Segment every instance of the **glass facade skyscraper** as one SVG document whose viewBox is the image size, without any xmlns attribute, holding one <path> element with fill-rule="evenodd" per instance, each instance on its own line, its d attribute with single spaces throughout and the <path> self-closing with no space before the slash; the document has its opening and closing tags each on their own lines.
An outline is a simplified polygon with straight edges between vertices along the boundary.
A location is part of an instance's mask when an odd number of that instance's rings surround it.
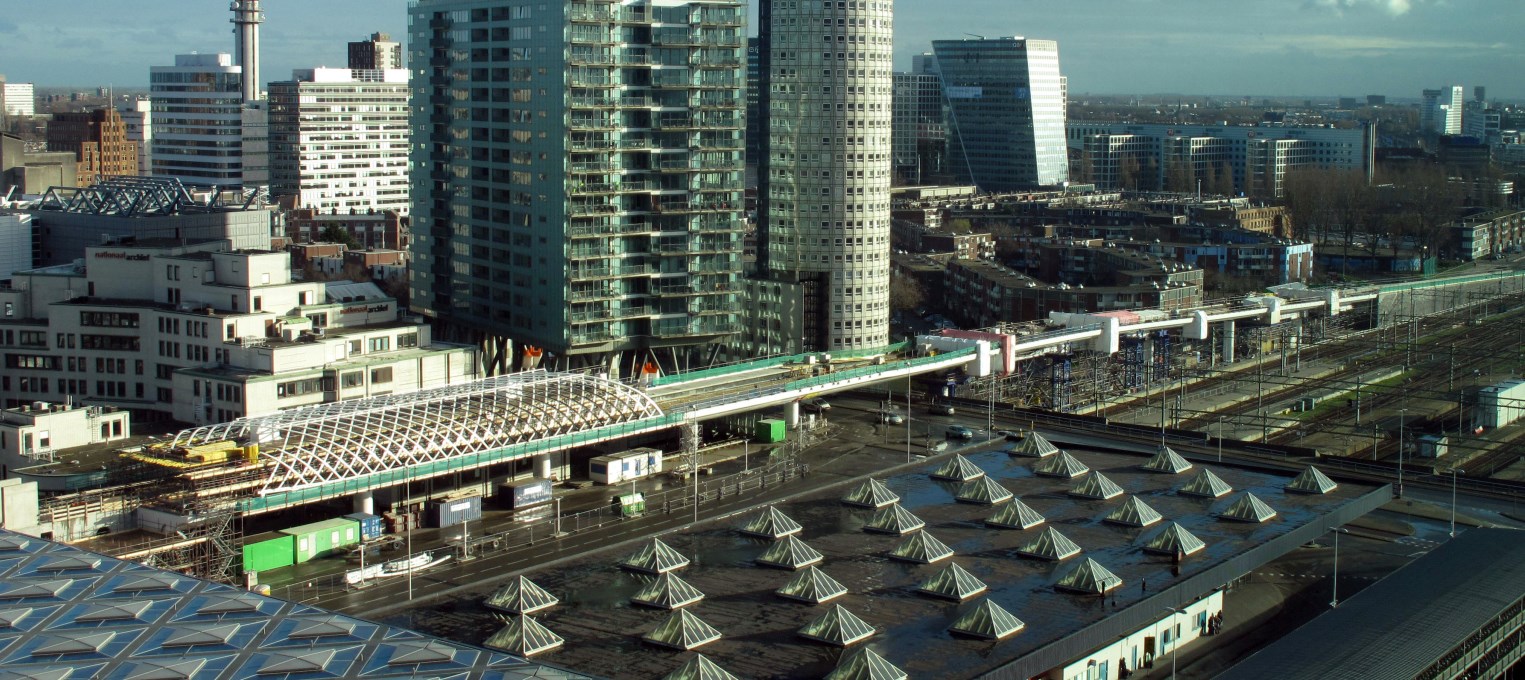
<svg viewBox="0 0 1525 680">
<path fill-rule="evenodd" d="M 737 0 L 577 0 L 549 4 L 524 0 L 415 0 L 410 9 L 414 219 L 413 306 L 484 342 L 490 371 L 506 369 L 509 342 L 538 346 L 574 364 L 676 358 L 686 350 L 724 339 L 736 330 L 742 242 L 743 140 L 743 9 Z"/>
<path fill-rule="evenodd" d="M 985 191 L 1000 192 L 1055 186 L 1068 180 L 1065 128 L 1065 96 L 1056 41 L 1013 38 L 933 41 L 948 109 L 949 170 Z"/>
<path fill-rule="evenodd" d="M 888 342 L 889 290 L 892 81 L 892 3 L 887 0 L 764 0 L 760 7 L 760 46 L 765 86 L 760 106 L 768 117 L 760 180 L 759 276 L 794 287 L 795 294 L 774 299 L 788 331 L 774 337 L 783 339 L 760 350 L 836 350 L 885 346 Z"/>
</svg>

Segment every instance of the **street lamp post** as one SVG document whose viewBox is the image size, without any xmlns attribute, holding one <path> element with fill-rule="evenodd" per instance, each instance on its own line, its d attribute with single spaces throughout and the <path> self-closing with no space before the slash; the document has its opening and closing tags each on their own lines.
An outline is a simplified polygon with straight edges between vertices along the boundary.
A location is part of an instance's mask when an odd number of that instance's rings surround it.
<svg viewBox="0 0 1525 680">
<path fill-rule="evenodd" d="M 1334 535 L 1333 543 L 1334 549 L 1334 557 L 1332 587 L 1332 595 L 1330 605 L 1332 609 L 1338 606 L 1338 577 L 1339 543 L 1338 538 L 1341 533 L 1348 533 L 1344 529 L 1334 526 L 1331 530 Z"/>
<path fill-rule="evenodd" d="M 1171 659 L 1172 663 L 1171 670 L 1171 676 L 1172 680 L 1176 679 L 1177 667 L 1177 655 L 1176 651 L 1180 645 L 1179 636 L 1179 631 L 1176 622 L 1176 615 L 1185 613 L 1174 607 L 1167 606 L 1163 608 L 1171 612 L 1170 623 L 1168 630 L 1172 637 L 1171 642 Z"/>
<path fill-rule="evenodd" d="M 1449 537 L 1454 538 L 1456 534 L 1455 528 L 1456 522 L 1457 488 L 1457 473 L 1466 471 L 1453 467 L 1449 469 L 1452 476 L 1452 498 L 1450 518 L 1450 526 Z"/>
<path fill-rule="evenodd" d="M 1223 431 L 1223 427 L 1225 416 L 1220 415 L 1217 417 L 1218 423 L 1217 462 L 1222 463 Z"/>
<path fill-rule="evenodd" d="M 1403 491 L 1403 483 L 1404 453 L 1406 408 L 1400 408 L 1400 423 L 1398 449 L 1398 459 L 1397 482 L 1395 490 L 1395 495 L 1401 498 Z"/>
</svg>

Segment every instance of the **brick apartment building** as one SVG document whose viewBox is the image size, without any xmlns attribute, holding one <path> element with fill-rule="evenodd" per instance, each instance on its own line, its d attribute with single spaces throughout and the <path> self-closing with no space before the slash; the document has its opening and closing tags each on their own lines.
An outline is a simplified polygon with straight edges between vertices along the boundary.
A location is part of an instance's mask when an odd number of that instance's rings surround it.
<svg viewBox="0 0 1525 680">
<path fill-rule="evenodd" d="M 76 178 L 80 186 L 87 186 L 94 183 L 99 176 L 137 176 L 139 168 L 137 144 L 127 138 L 127 127 L 120 114 L 110 107 L 83 112 L 63 113 L 54 114 L 46 133 L 47 151 L 75 153 L 77 163 Z"/>
</svg>

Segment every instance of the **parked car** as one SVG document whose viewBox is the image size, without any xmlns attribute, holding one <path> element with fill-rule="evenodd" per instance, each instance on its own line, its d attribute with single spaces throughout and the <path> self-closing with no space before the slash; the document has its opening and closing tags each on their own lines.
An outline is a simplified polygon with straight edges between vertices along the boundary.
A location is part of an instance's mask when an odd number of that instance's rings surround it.
<svg viewBox="0 0 1525 680">
<path fill-rule="evenodd" d="M 955 414 L 955 408 L 952 404 L 944 402 L 935 402 L 928 409 L 929 413 L 940 415 L 950 416 Z"/>
<path fill-rule="evenodd" d="M 949 425 L 945 431 L 945 438 L 950 439 L 972 440 L 974 437 L 974 431 L 966 426 L 958 425 Z"/>
<path fill-rule="evenodd" d="M 1007 430 L 998 430 L 995 434 L 1002 437 L 1007 441 L 1012 442 L 1022 441 L 1026 436 L 1025 432 L 1019 430 L 1015 431 Z"/>
<path fill-rule="evenodd" d="M 825 398 L 814 398 L 804 402 L 804 405 L 807 410 L 817 413 L 825 413 L 831 411 L 831 405 Z"/>
</svg>

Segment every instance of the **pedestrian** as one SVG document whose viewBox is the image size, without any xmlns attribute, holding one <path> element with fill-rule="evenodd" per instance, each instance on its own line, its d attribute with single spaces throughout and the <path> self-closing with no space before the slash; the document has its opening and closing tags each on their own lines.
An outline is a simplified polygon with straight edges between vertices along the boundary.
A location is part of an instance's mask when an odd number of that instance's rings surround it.
<svg viewBox="0 0 1525 680">
<path fill-rule="evenodd" d="M 1147 581 L 1142 578 L 1140 582 L 1141 586 L 1141 593 L 1147 593 Z"/>
</svg>

